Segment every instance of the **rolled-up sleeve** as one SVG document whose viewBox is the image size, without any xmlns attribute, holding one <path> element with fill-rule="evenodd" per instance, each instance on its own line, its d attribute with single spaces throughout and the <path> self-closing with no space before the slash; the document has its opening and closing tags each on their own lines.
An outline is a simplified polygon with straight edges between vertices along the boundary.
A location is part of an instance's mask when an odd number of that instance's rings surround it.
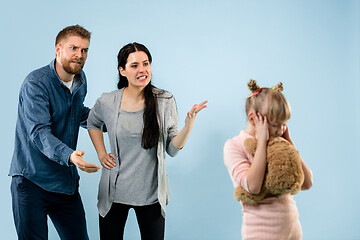
<svg viewBox="0 0 360 240">
<path fill-rule="evenodd" d="M 166 152 L 172 157 L 173 157 L 180 151 L 173 145 L 172 141 L 175 136 L 177 136 L 178 132 L 178 113 L 176 103 L 174 97 L 171 97 L 169 100 L 168 111 L 164 114 L 167 114 L 167 128 L 166 147 Z"/>
<path fill-rule="evenodd" d="M 92 129 L 101 130 L 103 129 L 104 124 L 102 116 L 102 109 L 101 104 L 102 106 L 101 99 L 100 97 L 96 102 L 92 109 L 90 111 L 87 121 L 87 129 L 90 130 Z"/>
</svg>

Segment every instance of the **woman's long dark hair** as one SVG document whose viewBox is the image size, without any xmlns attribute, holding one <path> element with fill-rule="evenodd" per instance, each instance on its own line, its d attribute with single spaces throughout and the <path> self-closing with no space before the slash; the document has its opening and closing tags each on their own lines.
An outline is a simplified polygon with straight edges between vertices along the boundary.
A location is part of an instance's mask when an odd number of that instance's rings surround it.
<svg viewBox="0 0 360 240">
<path fill-rule="evenodd" d="M 160 131 L 157 114 L 157 96 L 153 92 L 154 87 L 150 82 L 144 89 L 145 107 L 143 117 L 144 126 L 142 136 L 142 146 L 145 150 L 157 146 L 160 134 Z M 132 53 L 138 51 L 142 51 L 146 53 L 148 57 L 149 62 L 152 63 L 152 58 L 150 53 L 148 49 L 144 45 L 134 42 L 135 43 L 130 43 L 121 48 L 118 54 L 118 70 L 120 66 L 124 69 L 127 62 L 128 56 Z M 127 78 L 121 75 L 119 70 L 119 80 L 117 85 L 118 89 L 120 89 L 128 86 L 128 82 Z"/>
</svg>

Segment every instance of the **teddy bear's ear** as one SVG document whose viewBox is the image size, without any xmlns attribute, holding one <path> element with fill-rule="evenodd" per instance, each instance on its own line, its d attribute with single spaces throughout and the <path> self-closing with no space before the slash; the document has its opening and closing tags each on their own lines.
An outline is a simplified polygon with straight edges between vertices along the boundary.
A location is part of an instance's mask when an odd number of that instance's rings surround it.
<svg viewBox="0 0 360 240">
<path fill-rule="evenodd" d="M 249 138 L 244 141 L 244 146 L 246 150 L 250 154 L 253 156 L 254 156 L 255 152 L 256 152 L 257 142 L 255 138 Z"/>
<path fill-rule="evenodd" d="M 270 137 L 268 141 L 268 146 L 271 146 L 278 143 L 282 143 L 281 142 L 286 144 L 287 145 L 291 144 L 288 141 L 282 137 Z"/>
</svg>

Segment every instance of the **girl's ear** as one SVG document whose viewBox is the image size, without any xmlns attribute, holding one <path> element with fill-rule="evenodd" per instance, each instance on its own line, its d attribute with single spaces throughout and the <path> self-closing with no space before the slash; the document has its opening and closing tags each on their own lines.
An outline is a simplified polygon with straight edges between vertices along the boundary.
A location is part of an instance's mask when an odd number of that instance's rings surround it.
<svg viewBox="0 0 360 240">
<path fill-rule="evenodd" d="M 248 115 L 248 120 L 251 125 L 255 126 L 254 119 L 256 113 L 254 112 L 250 112 Z"/>
</svg>

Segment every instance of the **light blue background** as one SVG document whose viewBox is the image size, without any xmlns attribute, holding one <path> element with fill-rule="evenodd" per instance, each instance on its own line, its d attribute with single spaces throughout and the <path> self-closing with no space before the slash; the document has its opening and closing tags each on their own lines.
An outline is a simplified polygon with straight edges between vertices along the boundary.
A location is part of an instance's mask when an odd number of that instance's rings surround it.
<svg viewBox="0 0 360 240">
<path fill-rule="evenodd" d="M 31 71 L 47 64 L 55 57 L 54 41 L 57 33 L 67 25 L 80 24 L 92 32 L 89 56 L 84 69 L 88 78 L 88 93 L 85 104 L 91 108 L 101 93 L 115 90 L 117 81 L 116 56 L 122 45 L 135 41 L 145 44 L 150 50 L 153 56 L 152 72 L 154 85 L 172 92 L 176 98 L 180 117 L 179 126 L 183 126 L 184 117 L 193 104 L 208 100 L 208 108 L 200 113 L 187 145 L 176 158 L 166 158 L 171 190 L 171 199 L 166 220 L 166 240 L 241 239 L 241 206 L 233 198 L 233 187 L 223 162 L 223 146 L 226 140 L 238 134 L 246 125 L 244 102 L 249 93 L 246 84 L 250 78 L 256 79 L 261 86 L 272 86 L 281 81 L 285 85 L 284 93 L 292 107 L 292 117 L 289 122 L 292 137 L 297 147 L 314 174 L 314 184 L 311 190 L 295 196 L 300 215 L 305 240 L 360 239 L 359 176 L 359 130 L 360 114 L 359 107 L 360 47 L 360 1 L 353 0 L 255 1 L 190 0 L 174 1 L 44 1 L 1 1 L 0 18 L 1 36 L 0 41 L 1 53 L 0 62 L 1 84 L 1 139 L 2 167 L 0 171 L 1 206 L 0 239 L 16 239 L 12 216 L 9 186 L 11 178 L 7 176 L 14 144 L 14 131 L 17 114 L 18 92 L 24 78 Z M 100 174 L 81 173 L 80 189 L 86 210 L 89 235 L 91 239 L 98 239 L 98 218 L 96 206 L 97 188 Z M 98 164 L 97 157 L 86 131 L 81 130 L 78 148 L 86 151 L 85 160 Z M 132 211 L 126 226 L 125 239 L 139 239 L 138 227 Z M 55 229 L 49 223 L 49 239 L 58 239 Z"/>
</svg>

